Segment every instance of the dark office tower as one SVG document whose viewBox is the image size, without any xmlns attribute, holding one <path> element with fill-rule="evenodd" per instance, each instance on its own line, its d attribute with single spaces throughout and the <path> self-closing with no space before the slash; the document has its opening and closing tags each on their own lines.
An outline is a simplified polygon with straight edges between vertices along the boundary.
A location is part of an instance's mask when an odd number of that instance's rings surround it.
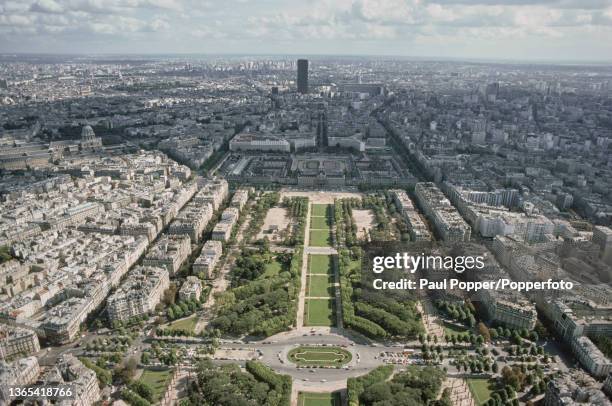
<svg viewBox="0 0 612 406">
<path fill-rule="evenodd" d="M 304 94 L 308 93 L 308 60 L 304 59 L 298 59 L 297 64 L 297 92 Z"/>
</svg>

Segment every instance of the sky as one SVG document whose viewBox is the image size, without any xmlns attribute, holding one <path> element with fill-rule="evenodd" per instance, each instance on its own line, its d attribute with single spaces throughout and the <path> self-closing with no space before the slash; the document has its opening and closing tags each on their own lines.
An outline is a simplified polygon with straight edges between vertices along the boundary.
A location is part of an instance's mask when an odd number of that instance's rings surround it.
<svg viewBox="0 0 612 406">
<path fill-rule="evenodd" d="M 0 0 L 0 53 L 156 54 L 161 53 L 300 55 L 372 55 L 505 60 L 612 61 L 612 0 Z"/>
</svg>

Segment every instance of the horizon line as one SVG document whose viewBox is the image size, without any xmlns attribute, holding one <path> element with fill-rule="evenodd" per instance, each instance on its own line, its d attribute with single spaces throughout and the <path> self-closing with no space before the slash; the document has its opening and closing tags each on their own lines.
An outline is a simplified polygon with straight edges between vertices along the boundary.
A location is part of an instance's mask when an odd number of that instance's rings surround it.
<svg viewBox="0 0 612 406">
<path fill-rule="evenodd" d="M 439 56 L 429 56 L 386 54 L 347 54 L 323 53 L 319 54 L 305 53 L 231 53 L 215 52 L 211 53 L 203 52 L 92 52 L 34 52 L 12 51 L 0 51 L 0 57 L 11 56 L 75 56 L 103 57 L 105 56 L 138 57 L 187 56 L 228 57 L 298 57 L 331 58 L 378 58 L 401 59 L 410 59 L 433 62 L 442 62 L 446 61 L 509 64 L 542 64 L 565 65 L 597 65 L 612 64 L 612 59 L 564 59 L 542 58 L 511 58 L 477 57 Z"/>
</svg>

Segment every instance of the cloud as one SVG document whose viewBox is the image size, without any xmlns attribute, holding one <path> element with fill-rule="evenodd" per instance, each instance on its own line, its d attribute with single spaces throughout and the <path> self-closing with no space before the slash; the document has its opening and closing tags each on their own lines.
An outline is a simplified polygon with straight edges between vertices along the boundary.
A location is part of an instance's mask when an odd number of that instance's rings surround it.
<svg viewBox="0 0 612 406">
<path fill-rule="evenodd" d="M 612 24 L 612 0 L 308 0 L 132 0 L 0 0 L 0 50 L 13 49 L 4 44 L 30 43 L 33 49 L 47 50 L 46 44 L 51 43 L 73 50 L 75 40 L 83 45 L 104 43 L 122 49 L 129 49 L 131 43 L 148 44 L 153 48 L 163 43 L 168 50 L 199 50 L 202 40 L 215 40 L 207 42 L 207 49 L 217 45 L 222 52 L 227 44 L 249 44 L 237 49 L 264 53 L 268 49 L 286 49 L 298 53 L 300 48 L 308 49 L 324 48 L 355 51 L 363 44 L 370 44 L 371 49 L 403 50 L 421 44 L 433 44 L 434 50 L 443 49 L 450 43 L 458 45 L 467 44 L 476 48 L 496 38 L 516 43 L 518 48 L 521 42 L 539 43 L 546 47 L 552 41 L 557 41 L 560 48 L 595 39 L 598 47 L 604 48 L 605 38 L 609 41 Z M 253 43 L 262 49 L 252 49 Z"/>
<path fill-rule="evenodd" d="M 60 13 L 64 11 L 63 7 L 54 0 L 39 0 L 30 5 L 30 10 L 34 12 L 47 13 Z"/>
</svg>

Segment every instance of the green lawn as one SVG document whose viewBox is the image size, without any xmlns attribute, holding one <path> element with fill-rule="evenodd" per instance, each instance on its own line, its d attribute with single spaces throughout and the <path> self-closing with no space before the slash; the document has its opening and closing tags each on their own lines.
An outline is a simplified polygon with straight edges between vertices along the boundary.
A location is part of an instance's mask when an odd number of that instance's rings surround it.
<svg viewBox="0 0 612 406">
<path fill-rule="evenodd" d="M 487 402 L 495 388 L 495 383 L 493 380 L 478 378 L 474 379 L 466 379 L 471 392 L 476 401 L 477 405 L 482 405 Z"/>
<path fill-rule="evenodd" d="M 300 346 L 289 351 L 287 356 L 290 361 L 300 366 L 311 366 L 315 367 L 330 366 L 341 366 L 347 364 L 352 358 L 352 354 L 348 351 L 342 348 L 338 347 L 308 346 Z"/>
<path fill-rule="evenodd" d="M 272 262 L 265 264 L 265 270 L 262 276 L 264 278 L 268 278 L 273 277 L 277 275 L 281 272 L 282 268 L 281 264 L 276 260 L 273 260 Z"/>
<path fill-rule="evenodd" d="M 455 325 L 447 323 L 443 323 L 444 334 L 449 334 L 449 335 L 453 334 L 458 335 L 469 335 L 469 330 L 466 328 L 459 327 Z"/>
<path fill-rule="evenodd" d="M 329 229 L 330 225 L 331 225 L 327 217 L 311 217 L 310 228 L 313 229 Z"/>
<path fill-rule="evenodd" d="M 334 294 L 332 285 L 333 279 L 326 275 L 309 275 L 308 278 L 307 293 L 306 291 L 307 296 L 312 297 L 333 297 Z"/>
<path fill-rule="evenodd" d="M 306 299 L 305 310 L 305 326 L 334 326 L 335 324 L 334 310 L 335 300 L 333 299 Z"/>
<path fill-rule="evenodd" d="M 328 208 L 332 206 L 333 205 L 325 204 L 312 204 L 311 216 L 316 216 L 327 217 L 330 212 L 328 212 Z"/>
<path fill-rule="evenodd" d="M 142 374 L 139 380 L 150 385 L 154 392 L 154 399 L 157 403 L 163 396 L 168 385 L 172 377 L 173 371 L 172 369 L 168 369 L 159 371 L 145 369 Z"/>
<path fill-rule="evenodd" d="M 309 245 L 317 247 L 326 247 L 331 246 L 331 235 L 330 230 L 310 230 L 310 238 Z"/>
<path fill-rule="evenodd" d="M 298 406 L 340 406 L 340 396 L 338 392 L 330 393 L 321 393 L 299 392 L 298 397 Z"/>
<path fill-rule="evenodd" d="M 333 275 L 333 259 L 331 255 L 312 255 L 312 253 L 309 257 L 309 266 L 308 273 Z"/>
<path fill-rule="evenodd" d="M 173 329 L 177 329 L 189 331 L 193 331 L 197 323 L 198 317 L 194 315 L 189 317 L 177 320 L 174 321 L 169 324 L 168 328 Z"/>
</svg>

